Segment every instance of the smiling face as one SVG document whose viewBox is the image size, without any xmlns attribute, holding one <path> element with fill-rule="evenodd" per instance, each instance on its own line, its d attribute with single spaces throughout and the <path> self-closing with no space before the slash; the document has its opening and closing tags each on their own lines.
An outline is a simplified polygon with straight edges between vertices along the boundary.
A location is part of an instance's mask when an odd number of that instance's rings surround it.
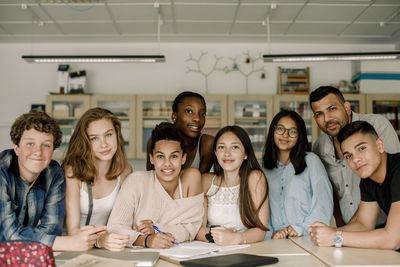
<svg viewBox="0 0 400 267">
<path fill-rule="evenodd" d="M 204 126 L 205 122 L 206 112 L 206 108 L 202 100 L 196 97 L 185 97 L 182 102 L 178 105 L 177 112 L 173 112 L 172 119 L 175 123 L 177 129 L 183 134 L 191 138 L 197 138 L 200 134 Z"/>
<path fill-rule="evenodd" d="M 320 129 L 327 134 L 335 138 L 341 129 L 350 122 L 351 110 L 349 102 L 341 103 L 338 98 L 335 94 L 329 94 L 318 101 L 312 103 L 312 109 L 314 114 L 314 118 Z"/>
<path fill-rule="evenodd" d="M 346 160 L 348 164 L 355 173 L 362 178 L 375 177 L 381 168 L 386 166 L 382 166 L 382 155 L 384 152 L 384 145 L 382 140 L 373 136 L 369 134 L 363 134 L 358 132 L 352 135 L 346 139 L 341 143 L 341 148 L 343 152 L 343 156 Z"/>
<path fill-rule="evenodd" d="M 275 127 L 274 136 L 274 141 L 276 145 L 280 151 L 290 151 L 296 144 L 298 140 L 298 131 L 297 126 L 294 120 L 287 116 L 286 117 L 282 117 L 277 123 Z M 283 134 L 279 134 L 282 133 L 283 131 Z M 296 137 L 291 137 L 294 136 Z"/>
<path fill-rule="evenodd" d="M 39 175 L 49 164 L 54 151 L 53 147 L 53 143 L 54 139 L 53 135 L 48 133 L 40 132 L 32 128 L 24 131 L 21 137 L 20 141 L 18 145 L 14 145 L 14 150 L 18 158 L 19 172 L 21 177 L 26 181 L 31 182 L 35 180 Z"/>
<path fill-rule="evenodd" d="M 97 161 L 111 161 L 117 150 L 118 144 L 115 129 L 110 119 L 100 119 L 90 123 L 86 131 L 88 137 L 90 141 L 92 151 L 94 156 Z"/>
<path fill-rule="evenodd" d="M 183 154 L 183 152 L 179 142 L 175 141 L 165 140 L 161 140 L 156 142 L 154 148 L 150 157 L 150 162 L 154 165 L 154 169 L 156 173 L 158 179 L 163 182 L 168 182 L 175 181 L 178 177 L 180 173 L 182 166 L 186 160 L 186 154 Z"/>
<path fill-rule="evenodd" d="M 215 154 L 220 165 L 225 172 L 230 172 L 239 171 L 240 168 L 243 162 L 247 157 L 244 146 L 238 137 L 232 132 L 226 132 L 217 140 Z"/>
</svg>

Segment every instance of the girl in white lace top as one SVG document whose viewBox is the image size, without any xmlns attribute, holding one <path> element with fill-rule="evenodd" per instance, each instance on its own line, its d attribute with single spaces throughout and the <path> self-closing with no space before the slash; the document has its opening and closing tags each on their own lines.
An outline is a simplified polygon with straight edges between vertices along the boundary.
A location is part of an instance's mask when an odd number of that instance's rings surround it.
<svg viewBox="0 0 400 267">
<path fill-rule="evenodd" d="M 203 224 L 196 237 L 198 240 L 214 242 L 219 245 L 227 245 L 253 243 L 263 240 L 267 231 L 268 219 L 268 187 L 266 179 L 256 158 L 248 135 L 240 126 L 226 126 L 218 132 L 215 138 L 213 146 L 214 156 L 214 169 L 215 173 L 209 173 L 202 176 L 203 189 L 205 193 L 205 214 L 203 220 Z"/>
</svg>

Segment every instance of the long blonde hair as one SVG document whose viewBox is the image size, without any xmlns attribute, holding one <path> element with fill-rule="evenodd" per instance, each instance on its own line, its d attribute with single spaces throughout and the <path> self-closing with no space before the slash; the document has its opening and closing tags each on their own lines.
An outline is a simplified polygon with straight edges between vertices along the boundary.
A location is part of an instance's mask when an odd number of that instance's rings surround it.
<svg viewBox="0 0 400 267">
<path fill-rule="evenodd" d="M 129 165 L 127 161 L 124 145 L 124 141 L 121 130 L 121 122 L 110 110 L 97 107 L 87 110 L 82 116 L 77 123 L 69 143 L 67 152 L 62 164 L 65 173 L 67 168 L 71 168 L 72 172 L 71 176 L 67 178 L 75 177 L 85 182 L 93 182 L 98 170 L 95 164 L 95 158 L 91 148 L 90 141 L 86 131 L 88 128 L 90 123 L 102 119 L 110 120 L 115 130 L 117 139 L 117 150 L 113 158 L 109 169 L 105 177 L 110 180 L 117 178 Z"/>
</svg>

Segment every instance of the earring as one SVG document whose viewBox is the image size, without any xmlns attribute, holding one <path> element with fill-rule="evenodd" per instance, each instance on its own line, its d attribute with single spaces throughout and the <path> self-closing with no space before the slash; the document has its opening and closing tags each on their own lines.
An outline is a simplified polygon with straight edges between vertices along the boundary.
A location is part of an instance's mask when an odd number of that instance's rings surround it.
<svg viewBox="0 0 400 267">
<path fill-rule="evenodd" d="M 176 118 L 173 118 L 173 122 L 176 122 Z"/>
</svg>

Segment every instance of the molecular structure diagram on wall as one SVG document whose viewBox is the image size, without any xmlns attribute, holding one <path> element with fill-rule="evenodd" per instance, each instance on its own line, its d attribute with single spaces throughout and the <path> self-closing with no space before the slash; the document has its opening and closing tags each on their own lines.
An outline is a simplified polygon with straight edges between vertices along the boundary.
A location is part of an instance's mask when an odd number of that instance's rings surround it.
<svg viewBox="0 0 400 267">
<path fill-rule="evenodd" d="M 187 67 L 186 73 L 198 73 L 203 76 L 205 84 L 205 90 L 208 94 L 208 80 L 210 75 L 218 71 L 222 71 L 226 74 L 233 72 L 239 72 L 245 79 L 245 84 L 246 94 L 248 94 L 248 88 L 249 78 L 252 74 L 257 73 L 261 73 L 260 78 L 265 80 L 265 68 L 264 68 L 262 55 L 260 52 L 256 57 L 252 57 L 248 51 L 239 56 L 234 57 L 229 59 L 230 63 L 224 66 L 220 66 L 223 61 L 224 57 L 220 57 L 214 54 L 214 57 L 208 56 L 208 52 L 204 51 L 201 51 L 199 56 L 195 57 L 191 54 L 189 54 L 189 58 L 185 61 L 192 65 Z"/>
</svg>

